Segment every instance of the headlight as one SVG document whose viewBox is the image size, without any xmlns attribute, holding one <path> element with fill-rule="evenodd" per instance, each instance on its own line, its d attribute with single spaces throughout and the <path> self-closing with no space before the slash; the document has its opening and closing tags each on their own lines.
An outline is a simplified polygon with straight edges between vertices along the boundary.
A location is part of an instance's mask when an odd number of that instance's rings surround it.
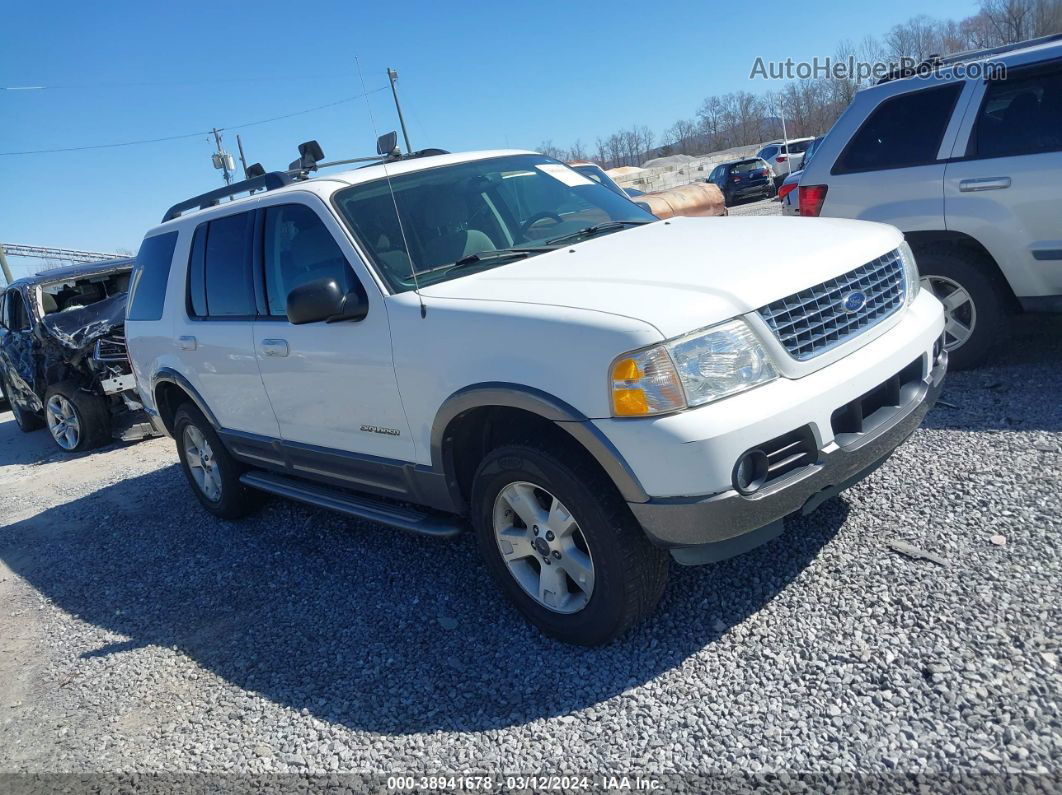
<svg viewBox="0 0 1062 795">
<path fill-rule="evenodd" d="M 911 304 L 921 288 L 920 281 L 920 275 L 914 255 L 908 243 L 904 240 L 898 248 L 904 269 L 904 275 L 907 286 L 905 304 Z"/>
<path fill-rule="evenodd" d="M 766 352 L 743 320 L 732 320 L 644 350 L 622 356 L 613 363 L 611 377 L 613 415 L 618 416 L 648 416 L 700 405 L 743 391 L 776 378 L 777 373 Z"/>
</svg>

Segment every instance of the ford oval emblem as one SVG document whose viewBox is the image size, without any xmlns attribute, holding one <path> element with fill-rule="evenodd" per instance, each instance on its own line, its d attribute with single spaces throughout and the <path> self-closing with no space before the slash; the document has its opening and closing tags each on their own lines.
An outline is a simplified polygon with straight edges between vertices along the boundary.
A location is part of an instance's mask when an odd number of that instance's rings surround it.
<svg viewBox="0 0 1062 795">
<path fill-rule="evenodd" d="M 854 313 L 859 311 L 865 307 L 867 302 L 867 297 L 864 292 L 857 290 L 851 292 L 844 296 L 841 303 L 844 310 L 848 313 Z"/>
</svg>

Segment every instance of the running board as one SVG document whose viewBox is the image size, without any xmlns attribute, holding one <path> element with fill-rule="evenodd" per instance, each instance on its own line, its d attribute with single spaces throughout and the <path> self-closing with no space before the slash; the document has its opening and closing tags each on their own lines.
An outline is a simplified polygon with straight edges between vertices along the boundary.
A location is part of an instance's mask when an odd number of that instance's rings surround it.
<svg viewBox="0 0 1062 795">
<path fill-rule="evenodd" d="M 239 478 L 244 485 L 263 491 L 358 518 L 433 537 L 455 537 L 465 528 L 459 519 L 425 513 L 414 508 L 347 492 L 303 480 L 265 471 L 247 471 Z"/>
</svg>

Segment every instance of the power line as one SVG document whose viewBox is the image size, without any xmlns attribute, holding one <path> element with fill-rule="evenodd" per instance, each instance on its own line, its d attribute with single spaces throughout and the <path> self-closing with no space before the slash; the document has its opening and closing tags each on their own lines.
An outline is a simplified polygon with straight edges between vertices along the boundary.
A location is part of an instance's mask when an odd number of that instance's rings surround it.
<svg viewBox="0 0 1062 795">
<path fill-rule="evenodd" d="M 171 136 L 103 144 L 46 149 L 5 152 L 0 152 L 0 156 L 12 156 L 53 153 L 105 149 L 194 138 L 213 134 L 212 130 Z M 290 113 L 246 123 L 216 128 L 220 131 L 240 129 L 294 117 L 350 102 L 387 89 L 387 85 L 366 92 L 314 107 Z"/>
</svg>

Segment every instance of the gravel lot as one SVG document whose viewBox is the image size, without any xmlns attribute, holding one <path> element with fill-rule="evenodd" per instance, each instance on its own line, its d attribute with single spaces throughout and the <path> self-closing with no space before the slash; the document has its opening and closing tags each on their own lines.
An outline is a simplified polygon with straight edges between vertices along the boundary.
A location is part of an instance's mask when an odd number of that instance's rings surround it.
<svg viewBox="0 0 1062 795">
<path fill-rule="evenodd" d="M 735 205 L 728 208 L 728 214 L 737 216 L 744 215 L 762 216 L 765 215 L 781 215 L 781 205 L 776 199 L 762 199 L 755 201 L 746 201 Z"/>
<path fill-rule="evenodd" d="M 460 773 L 469 771 L 664 775 L 667 789 L 700 788 L 689 776 L 703 774 L 723 788 L 763 779 L 783 791 L 801 773 L 815 792 L 856 772 L 880 788 L 992 789 L 1058 790 L 1061 749 L 1059 652 L 1062 507 L 1062 318 L 1026 318 L 1020 323 L 1008 360 L 975 373 L 950 375 L 942 405 L 882 469 L 808 518 L 791 520 L 783 537 L 741 558 L 701 568 L 672 567 L 671 584 L 655 618 L 621 641 L 599 651 L 565 647 L 527 628 L 487 580 L 470 536 L 453 541 L 422 539 L 276 499 L 240 524 L 218 522 L 197 507 L 178 469 L 171 439 L 161 439 L 70 458 L 54 454 L 44 432 L 22 436 L 6 412 L 0 421 L 0 772 L 162 771 Z M 946 565 L 905 557 L 888 546 L 897 539 L 945 558 Z"/>
</svg>

